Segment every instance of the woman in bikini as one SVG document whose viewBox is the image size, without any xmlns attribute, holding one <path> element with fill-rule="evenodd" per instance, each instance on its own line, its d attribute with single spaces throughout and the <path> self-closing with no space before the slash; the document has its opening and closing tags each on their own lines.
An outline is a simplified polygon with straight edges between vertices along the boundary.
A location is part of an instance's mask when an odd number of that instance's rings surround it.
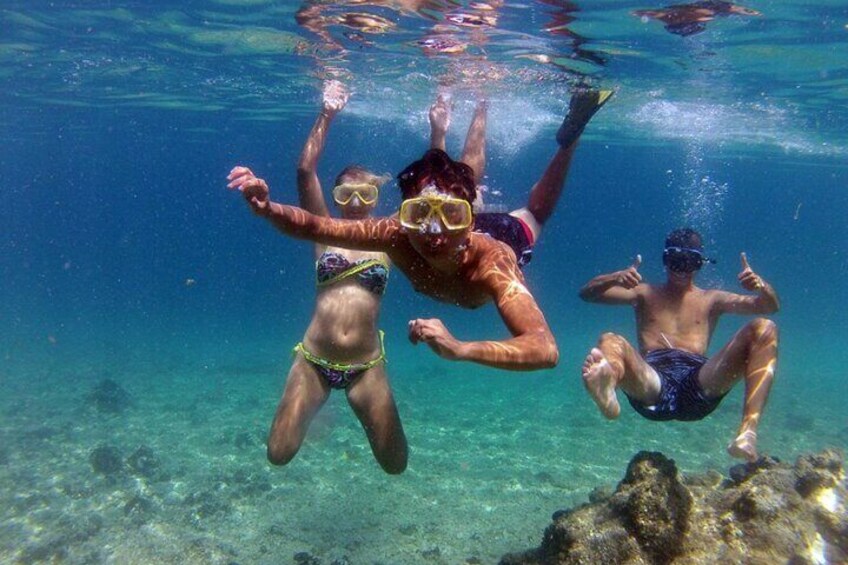
<svg viewBox="0 0 848 565">
<path fill-rule="evenodd" d="M 275 464 L 284 465 L 292 459 L 300 448 L 312 419 L 328 398 L 332 389 L 344 390 L 350 405 L 364 428 L 376 460 L 388 474 L 402 473 L 407 465 L 407 443 L 386 372 L 382 333 L 377 327 L 381 301 L 389 276 L 389 263 L 385 253 L 378 250 L 360 251 L 329 243 L 319 243 L 315 246 L 317 295 L 314 314 L 302 342 L 298 343 L 282 397 L 277 408 L 268 440 L 268 459 Z M 317 164 L 324 147 L 328 128 L 333 118 L 346 104 L 349 95 L 340 83 L 331 81 L 325 85 L 322 109 L 310 133 L 299 160 L 297 175 L 300 204 L 305 211 L 320 218 L 330 218 L 317 173 Z M 357 166 L 348 166 L 337 176 L 332 195 L 344 220 L 364 220 L 370 216 L 376 205 L 380 188 L 386 179 Z"/>
</svg>

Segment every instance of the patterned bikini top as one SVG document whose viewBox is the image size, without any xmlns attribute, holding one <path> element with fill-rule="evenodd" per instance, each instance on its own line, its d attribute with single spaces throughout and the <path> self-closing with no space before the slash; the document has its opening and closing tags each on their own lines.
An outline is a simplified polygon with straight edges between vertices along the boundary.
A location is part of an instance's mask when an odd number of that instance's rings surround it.
<svg viewBox="0 0 848 565">
<path fill-rule="evenodd" d="M 356 277 L 359 283 L 368 290 L 378 295 L 383 295 L 388 281 L 389 267 L 385 262 L 377 259 L 360 259 L 351 263 L 343 254 L 328 251 L 323 253 L 316 262 L 316 277 L 318 287 L 326 286 L 350 277 Z"/>
</svg>

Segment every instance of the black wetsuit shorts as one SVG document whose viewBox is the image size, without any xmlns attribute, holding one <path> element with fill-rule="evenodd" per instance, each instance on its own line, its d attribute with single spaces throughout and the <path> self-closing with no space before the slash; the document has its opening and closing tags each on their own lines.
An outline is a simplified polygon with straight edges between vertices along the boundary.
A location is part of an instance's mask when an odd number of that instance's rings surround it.
<svg viewBox="0 0 848 565">
<path fill-rule="evenodd" d="M 534 241 L 532 232 L 525 222 L 519 218 L 506 213 L 479 213 L 474 216 L 474 231 L 486 234 L 508 245 L 515 253 L 519 267 L 522 267 L 531 261 Z"/>
</svg>

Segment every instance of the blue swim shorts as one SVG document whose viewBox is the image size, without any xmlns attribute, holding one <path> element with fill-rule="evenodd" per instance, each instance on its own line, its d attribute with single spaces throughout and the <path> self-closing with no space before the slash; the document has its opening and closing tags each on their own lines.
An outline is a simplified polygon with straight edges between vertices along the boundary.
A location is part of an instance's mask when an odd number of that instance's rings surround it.
<svg viewBox="0 0 848 565">
<path fill-rule="evenodd" d="M 697 378 L 700 370 L 707 360 L 705 356 L 677 349 L 661 349 L 651 351 L 645 355 L 645 361 L 654 368 L 661 380 L 661 391 L 657 403 L 651 406 L 646 406 L 628 396 L 628 400 L 633 408 L 647 419 L 659 421 L 673 420 L 694 421 L 702 419 L 717 408 L 724 396 L 707 397 L 700 385 Z"/>
</svg>

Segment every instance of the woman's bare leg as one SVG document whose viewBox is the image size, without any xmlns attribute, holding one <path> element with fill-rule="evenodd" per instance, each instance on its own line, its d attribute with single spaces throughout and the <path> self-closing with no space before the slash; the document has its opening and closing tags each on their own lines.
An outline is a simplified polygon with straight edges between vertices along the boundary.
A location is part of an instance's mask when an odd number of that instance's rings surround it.
<svg viewBox="0 0 848 565">
<path fill-rule="evenodd" d="M 408 457 L 408 446 L 402 425 L 383 364 L 365 371 L 347 390 L 347 397 L 349 402 L 367 435 L 374 456 L 385 472 L 392 474 L 402 473 L 406 469 Z"/>
<path fill-rule="evenodd" d="M 299 353 L 290 370 L 286 383 L 284 392 L 279 403 L 272 423 L 267 446 L 267 456 L 270 462 L 276 465 L 285 465 L 293 459 L 301 446 L 309 426 L 315 415 L 328 398 L 330 391 L 328 386 L 317 372 Z"/>
</svg>

